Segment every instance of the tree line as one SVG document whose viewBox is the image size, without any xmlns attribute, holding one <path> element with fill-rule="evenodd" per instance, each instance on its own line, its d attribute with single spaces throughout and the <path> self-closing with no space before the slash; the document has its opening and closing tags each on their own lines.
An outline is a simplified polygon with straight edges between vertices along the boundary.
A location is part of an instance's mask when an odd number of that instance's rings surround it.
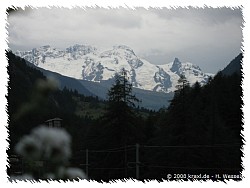
<svg viewBox="0 0 250 188">
<path fill-rule="evenodd" d="M 85 150 L 108 150 L 114 148 L 122 148 L 121 152 L 111 152 L 97 153 L 89 158 L 89 173 L 90 179 L 108 181 L 112 179 L 135 178 L 134 161 L 135 151 L 130 147 L 140 143 L 140 179 L 164 179 L 168 173 L 206 173 L 210 174 L 219 173 L 240 173 L 242 169 L 241 163 L 243 139 L 241 133 L 243 129 L 241 107 L 243 103 L 241 86 L 242 76 L 238 72 L 228 75 L 218 72 L 215 77 L 210 79 L 205 86 L 201 86 L 198 82 L 191 86 L 184 76 L 180 77 L 174 97 L 171 101 L 169 107 L 156 112 L 143 109 L 136 108 L 140 102 L 133 93 L 132 86 L 129 82 L 125 70 L 115 76 L 115 81 L 107 95 L 107 102 L 100 101 L 96 98 L 83 96 L 76 91 L 71 91 L 66 88 L 60 90 L 49 85 L 37 89 L 36 79 L 47 80 L 41 72 L 25 65 L 24 60 L 8 52 L 7 56 L 9 60 L 8 72 L 10 76 L 8 95 L 9 135 L 10 148 L 8 152 L 12 154 L 14 146 L 23 135 L 28 133 L 32 128 L 52 117 L 63 117 L 63 126 L 73 137 L 73 156 L 71 160 L 72 164 L 85 170 L 86 156 Z M 76 115 L 75 111 L 78 101 L 74 100 L 76 97 L 81 100 L 87 100 L 97 103 L 105 103 L 105 113 L 96 119 L 87 116 L 81 117 Z M 23 103 L 36 103 L 27 107 L 26 111 L 22 109 Z M 158 146 L 156 147 L 142 147 L 144 146 Z M 239 57 L 236 61 L 242 61 Z"/>
</svg>

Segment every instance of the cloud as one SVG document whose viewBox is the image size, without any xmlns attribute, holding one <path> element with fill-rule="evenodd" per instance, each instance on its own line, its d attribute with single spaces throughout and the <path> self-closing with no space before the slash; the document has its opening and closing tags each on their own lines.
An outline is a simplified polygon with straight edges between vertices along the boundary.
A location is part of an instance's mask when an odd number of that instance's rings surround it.
<svg viewBox="0 0 250 188">
<path fill-rule="evenodd" d="M 197 24 L 214 25 L 218 24 L 222 24 L 229 21 L 229 22 L 233 19 L 237 19 L 241 24 L 242 17 L 242 13 L 240 7 L 230 8 L 223 7 L 219 8 L 207 8 L 209 7 L 203 8 L 199 8 L 189 7 L 187 8 L 167 9 L 168 8 L 156 9 L 149 9 L 152 11 L 162 19 L 165 19 L 166 21 L 173 20 L 184 20 L 189 22 L 193 22 Z"/>
<path fill-rule="evenodd" d="M 92 9 L 90 15 L 92 17 L 92 21 L 96 21 L 100 25 L 105 27 L 105 25 L 110 26 L 116 28 L 127 29 L 140 28 L 142 19 L 141 18 L 139 14 L 138 15 L 134 9 L 134 11 L 132 10 L 128 11 L 128 10 L 123 8 L 117 9 L 105 9 L 101 8 L 103 9 Z"/>
<path fill-rule="evenodd" d="M 30 9 L 10 15 L 8 19 L 9 25 L 9 45 L 11 49 L 16 50 L 30 49 L 44 45 L 49 44 L 58 48 L 63 48 L 76 44 L 88 44 L 103 48 L 110 48 L 114 45 L 121 44 L 127 45 L 134 49 L 135 53 L 139 54 L 144 57 L 149 57 L 153 63 L 160 64 L 171 61 L 174 53 L 178 57 L 183 56 L 183 61 L 196 61 L 197 58 L 201 60 L 198 64 L 202 67 L 206 67 L 207 71 L 217 72 L 221 65 L 219 62 L 224 62 L 237 56 L 240 51 L 242 36 L 241 28 L 242 24 L 242 18 L 241 9 L 236 7 L 235 9 L 227 8 L 197 8 L 184 8 L 170 9 L 164 8 L 160 9 L 152 8 L 148 10 L 139 7 L 135 10 L 131 10 L 123 8 L 110 9 L 98 8 L 76 8 L 72 9 L 64 8 L 46 8 Z M 218 57 L 217 66 L 209 66 L 208 60 L 201 59 L 209 59 L 210 54 Z M 151 58 L 156 55 L 151 51 L 157 50 L 160 53 L 162 58 Z M 210 51 L 215 51 L 219 55 L 207 53 L 209 54 L 204 53 Z"/>
</svg>

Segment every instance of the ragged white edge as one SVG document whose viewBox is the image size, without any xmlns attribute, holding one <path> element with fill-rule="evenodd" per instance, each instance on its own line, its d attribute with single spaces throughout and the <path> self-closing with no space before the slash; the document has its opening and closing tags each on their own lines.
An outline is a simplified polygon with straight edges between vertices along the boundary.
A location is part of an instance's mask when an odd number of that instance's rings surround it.
<svg viewBox="0 0 250 188">
<path fill-rule="evenodd" d="M 45 0 L 37 2 L 36 1 L 24 0 L 21 1 L 17 0 L 10 0 L 5 4 L 10 5 L 18 6 L 22 8 L 23 8 L 28 5 L 35 7 L 49 7 L 53 6 L 60 7 L 66 7 L 70 8 L 78 6 L 79 7 L 95 7 L 114 8 L 123 7 L 131 9 L 133 9 L 136 7 L 143 7 L 147 8 L 152 7 L 158 7 L 158 8 L 162 7 L 173 8 L 181 6 L 182 7 L 186 7 L 193 6 L 202 7 L 205 5 L 211 7 L 232 6 L 236 6 L 245 4 L 245 0 L 223 0 L 219 1 L 215 0 L 191 0 L 187 1 L 179 0 L 170 0 L 166 1 L 162 0 L 149 1 L 137 0 L 104 0 L 106 1 L 100 0 L 86 0 L 84 1 L 80 0 L 76 0 L 68 1 L 64 0 L 60 1 L 60 3 L 56 0 Z"/>
<path fill-rule="evenodd" d="M 166 187 L 166 185 L 173 187 L 183 187 L 183 183 L 171 182 L 158 183 L 157 181 L 152 181 L 145 183 L 139 182 L 135 180 L 129 180 L 125 182 L 121 180 L 115 181 L 115 183 L 100 183 L 86 180 L 63 183 L 63 181 L 49 181 L 49 183 L 45 181 L 41 181 L 41 183 L 29 182 L 22 181 L 17 183 L 12 183 L 8 182 L 6 173 L 7 157 L 6 150 L 8 146 L 7 140 L 8 135 L 6 126 L 8 117 L 6 111 L 7 100 L 6 100 L 8 75 L 6 70 L 7 62 L 5 55 L 5 50 L 9 48 L 7 43 L 8 37 L 6 28 L 7 22 L 6 8 L 11 6 L 23 8 L 27 6 L 30 6 L 34 8 L 45 7 L 65 7 L 72 8 L 77 6 L 82 8 L 87 7 L 96 7 L 113 8 L 122 7 L 134 9 L 136 7 L 143 7 L 147 8 L 152 7 L 158 8 L 163 7 L 172 8 L 192 6 L 198 8 L 204 8 L 204 6 L 217 8 L 218 7 L 234 7 L 243 6 L 244 25 L 243 30 L 243 46 L 242 46 L 244 58 L 243 59 L 243 66 L 244 78 L 242 83 L 244 104 L 242 108 L 244 113 L 244 129 L 243 133 L 245 141 L 245 145 L 243 149 L 244 156 L 243 161 L 243 166 L 245 169 L 243 172 L 244 179 L 240 182 L 231 181 L 226 184 L 221 182 L 215 183 L 212 182 L 202 183 L 202 187 L 220 186 L 221 187 L 235 187 L 237 186 L 246 187 L 249 182 L 249 160 L 248 160 L 250 153 L 249 147 L 247 144 L 248 136 L 249 138 L 250 126 L 245 126 L 250 124 L 249 114 L 250 106 L 249 98 L 250 94 L 249 89 L 246 87 L 250 84 L 249 75 L 249 63 L 245 63 L 250 61 L 249 44 L 249 35 L 246 34 L 250 32 L 249 15 L 250 10 L 249 5 L 249 1 L 241 0 L 223 0 L 219 1 L 215 0 L 191 0 L 183 2 L 182 0 L 170 0 L 166 1 L 162 0 L 149 1 L 135 0 L 88 0 L 84 1 L 76 0 L 67 1 L 45 0 L 41 1 L 19 0 L 2 0 L 0 8 L 0 69 L 1 73 L 0 86 L 1 107 L 0 111 L 1 123 L 0 130 L 1 134 L 0 149 L 1 153 L 0 162 L 1 175 L 0 182 L 3 187 L 22 186 L 30 187 L 34 185 L 38 187 L 59 185 L 67 187 L 71 185 L 78 186 L 87 186 L 94 187 L 98 186 L 107 187 L 118 187 L 128 187 L 129 185 L 150 187 L 154 186 L 161 187 Z M 185 186 L 200 187 L 200 182 L 184 182 Z"/>
<path fill-rule="evenodd" d="M 243 11 L 243 21 L 244 19 L 243 26 L 243 40 L 242 44 L 243 60 L 242 64 L 243 72 L 243 76 L 244 78 L 242 82 L 243 95 L 242 97 L 244 105 L 242 106 L 243 114 L 243 120 L 242 118 L 244 131 L 242 131 L 242 133 L 244 137 L 244 145 L 242 150 L 244 154 L 244 157 L 242 158 L 243 162 L 243 167 L 244 169 L 242 174 L 244 178 L 244 186 L 248 181 L 249 183 L 249 172 L 250 174 L 249 165 L 249 159 L 250 153 L 248 141 L 249 137 L 250 130 L 249 126 L 250 120 L 249 111 L 250 113 L 250 103 L 249 98 L 250 94 L 249 89 L 250 78 L 248 73 L 250 72 L 249 65 L 250 56 L 249 53 L 249 44 L 250 38 L 248 34 L 246 34 L 250 32 L 250 27 L 249 20 L 250 22 L 249 8 L 250 10 L 249 4 L 244 6 Z"/>
<path fill-rule="evenodd" d="M 5 96 L 7 93 L 7 86 L 8 76 L 6 68 L 7 64 L 7 60 L 5 56 L 5 49 L 7 49 L 8 48 L 7 43 L 7 38 L 6 21 L 7 17 L 5 11 L 5 7 L 4 5 L 3 7 L 1 2 L 0 11 L 0 69 L 1 73 L 0 86 L 0 98 L 1 96 L 0 105 L 0 134 L 1 132 L 0 141 L 0 150 L 1 154 L 0 161 L 0 170 L 1 168 L 0 183 L 1 183 L 7 180 L 6 178 L 7 176 L 6 171 L 7 159 L 7 155 L 6 150 L 8 146 L 7 137 L 8 139 L 7 124 L 7 119 L 8 119 L 6 111 L 7 99 L 6 100 Z"/>
</svg>

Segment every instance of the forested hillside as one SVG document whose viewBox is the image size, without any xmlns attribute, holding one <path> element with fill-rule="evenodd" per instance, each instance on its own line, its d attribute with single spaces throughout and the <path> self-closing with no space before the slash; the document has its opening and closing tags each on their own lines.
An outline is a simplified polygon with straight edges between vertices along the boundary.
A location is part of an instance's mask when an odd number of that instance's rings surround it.
<svg viewBox="0 0 250 188">
<path fill-rule="evenodd" d="M 108 181 L 112 179 L 130 178 L 167 180 L 167 174 L 175 173 L 180 174 L 207 174 L 211 176 L 215 174 L 238 174 L 242 171 L 241 160 L 242 155 L 241 148 L 243 143 L 241 133 L 243 129 L 241 105 L 243 104 L 241 83 L 242 77 L 238 69 L 227 74 L 220 72 L 205 85 L 201 87 L 198 83 L 190 86 L 184 75 L 179 79 L 176 92 L 168 107 L 155 112 L 146 109 L 142 110 L 137 108 L 140 101 L 132 92 L 132 86 L 126 78 L 126 71 L 116 76 L 115 82 L 107 94 L 108 101 L 100 101 L 94 97 L 88 97 L 67 89 L 59 90 L 53 81 L 46 78 L 41 72 L 26 65 L 24 60 L 14 55 L 10 52 L 6 52 L 9 60 L 8 72 L 10 77 L 8 91 L 9 137 L 10 145 L 9 154 L 15 153 L 13 149 L 20 138 L 31 131 L 35 127 L 49 119 L 56 117 L 62 118 L 63 127 L 69 132 L 73 139 L 72 147 L 73 153 L 71 160 L 72 164 L 86 171 L 90 179 Z M 234 61 L 241 66 L 241 53 Z M 169 101 L 162 101 L 163 104 Z"/>
<path fill-rule="evenodd" d="M 63 119 L 63 127 L 72 134 L 73 140 L 73 147 L 77 147 L 81 143 L 79 139 L 83 138 L 89 127 L 94 121 L 91 113 L 85 110 L 94 108 L 96 112 L 103 109 L 96 107 L 99 105 L 104 105 L 104 103 L 100 101 L 95 97 L 81 95 L 75 90 L 73 91 L 66 88 L 59 90 L 56 84 L 53 80 L 48 79 L 39 71 L 31 67 L 26 65 L 25 60 L 22 59 L 7 51 L 7 57 L 9 60 L 8 71 L 9 75 L 8 92 L 8 107 L 7 107 L 9 118 L 9 127 L 10 153 L 13 152 L 13 147 L 23 135 L 28 134 L 31 130 L 33 128 L 41 124 L 44 124 L 46 120 L 58 117 Z"/>
<path fill-rule="evenodd" d="M 241 82 L 242 78 L 240 71 L 242 54 L 240 54 L 234 61 L 237 65 L 235 70 L 231 69 L 231 74 L 224 75 L 221 71 L 202 88 L 198 83 L 191 87 L 188 84 L 184 79 L 180 81 L 178 90 L 177 90 L 169 108 L 164 111 L 155 117 L 156 124 L 158 128 L 153 138 L 149 141 L 149 145 L 156 145 L 160 147 L 149 150 L 145 150 L 150 153 L 154 153 L 154 155 L 147 154 L 148 157 L 145 162 L 151 163 L 158 168 L 151 167 L 145 176 L 154 178 L 164 176 L 165 172 L 184 173 L 211 173 L 221 173 L 238 174 L 241 168 L 241 161 L 242 153 L 240 149 L 242 145 L 242 137 L 241 132 L 243 129 L 242 119 L 243 115 L 241 109 L 243 102 L 241 98 L 242 94 Z"/>
</svg>

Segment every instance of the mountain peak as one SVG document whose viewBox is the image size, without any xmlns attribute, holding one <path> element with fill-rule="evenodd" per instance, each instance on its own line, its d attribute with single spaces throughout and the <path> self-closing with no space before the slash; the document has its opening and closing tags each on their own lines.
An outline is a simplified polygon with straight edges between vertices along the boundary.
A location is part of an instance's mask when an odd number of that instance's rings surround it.
<svg viewBox="0 0 250 188">
<path fill-rule="evenodd" d="M 115 49 L 119 49 L 132 50 L 131 48 L 125 45 L 114 45 L 113 48 Z"/>
<path fill-rule="evenodd" d="M 82 45 L 76 44 L 72 46 L 71 46 L 67 48 L 66 47 L 66 52 L 70 53 L 74 53 L 79 52 L 82 54 L 80 55 L 85 55 L 89 53 L 93 52 L 97 50 L 96 48 L 89 45 Z"/>
<path fill-rule="evenodd" d="M 132 48 L 129 47 L 125 45 L 117 45 L 113 46 L 114 51 L 115 50 L 120 49 L 125 50 L 131 52 L 134 56 L 135 54 Z"/>
<path fill-rule="evenodd" d="M 181 63 L 177 57 L 175 57 L 173 64 L 180 64 Z"/>
<path fill-rule="evenodd" d="M 175 58 L 173 62 L 172 67 L 170 69 L 171 71 L 179 75 L 181 66 L 182 63 L 180 62 L 178 58 Z"/>
<path fill-rule="evenodd" d="M 206 83 L 208 76 L 207 74 L 202 72 L 199 68 L 190 63 L 181 63 L 179 59 L 175 58 L 173 62 L 169 64 L 158 66 L 138 57 L 131 48 L 125 45 L 117 45 L 112 47 L 114 48 L 104 51 L 100 51 L 89 45 L 82 45 L 76 44 L 63 50 L 59 50 L 48 45 L 44 47 L 39 48 L 35 51 L 18 52 L 15 54 L 22 57 L 28 61 L 41 68 L 62 74 L 63 75 L 78 79 L 99 82 L 111 79 L 113 78 L 115 73 L 120 71 L 123 68 L 129 72 L 129 77 L 133 86 L 142 89 L 160 91 L 168 93 L 174 91 L 180 75 L 183 73 L 191 84 L 197 81 L 201 83 Z"/>
</svg>

